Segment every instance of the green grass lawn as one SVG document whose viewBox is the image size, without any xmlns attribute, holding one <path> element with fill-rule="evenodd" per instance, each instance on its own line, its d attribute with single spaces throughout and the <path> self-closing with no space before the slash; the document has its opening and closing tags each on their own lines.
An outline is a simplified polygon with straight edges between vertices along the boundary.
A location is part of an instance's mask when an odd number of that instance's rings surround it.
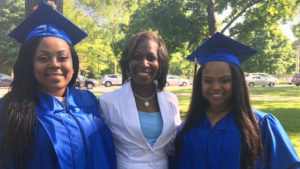
<svg viewBox="0 0 300 169">
<path fill-rule="evenodd" d="M 249 89 L 251 96 L 278 96 L 295 97 L 300 97 L 300 87 L 295 86 L 293 85 L 294 86 L 284 87 L 259 87 L 249 88 Z"/>
<path fill-rule="evenodd" d="M 300 87 L 299 87 L 292 85 L 291 86 L 285 87 L 257 87 L 249 88 L 249 89 L 251 96 L 277 96 L 296 97 L 300 97 Z M 170 91 L 177 94 L 180 93 L 190 94 L 192 90 L 192 86 L 185 87 L 181 87 L 171 86 L 172 87 L 167 87 L 166 90 Z"/>
</svg>

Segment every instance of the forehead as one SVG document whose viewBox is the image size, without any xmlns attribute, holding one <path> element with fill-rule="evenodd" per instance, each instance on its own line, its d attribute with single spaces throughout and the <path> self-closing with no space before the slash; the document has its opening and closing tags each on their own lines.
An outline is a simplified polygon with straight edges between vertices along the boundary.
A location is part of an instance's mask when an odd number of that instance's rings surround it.
<svg viewBox="0 0 300 169">
<path fill-rule="evenodd" d="M 69 47 L 68 43 L 64 40 L 60 38 L 56 37 L 43 37 L 39 43 L 38 48 L 38 49 L 41 48 L 49 48 L 53 47 L 60 48 L 69 48 Z"/>
<path fill-rule="evenodd" d="M 230 77 L 231 73 L 231 70 L 229 64 L 230 63 L 219 61 L 209 61 L 211 62 L 207 62 L 204 66 L 203 71 L 203 75 L 207 75 L 222 76 L 229 75 Z"/>
<path fill-rule="evenodd" d="M 144 40 L 139 42 L 136 46 L 136 51 L 139 51 L 147 49 L 148 50 L 157 50 L 158 48 L 158 44 L 155 40 L 151 39 L 146 39 Z"/>
</svg>

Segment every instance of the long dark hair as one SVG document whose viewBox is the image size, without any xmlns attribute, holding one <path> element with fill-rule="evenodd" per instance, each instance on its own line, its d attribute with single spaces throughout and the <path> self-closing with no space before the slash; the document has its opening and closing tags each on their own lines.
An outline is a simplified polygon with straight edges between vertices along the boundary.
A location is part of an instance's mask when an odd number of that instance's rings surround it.
<svg viewBox="0 0 300 169">
<path fill-rule="evenodd" d="M 13 67 L 14 79 L 11 85 L 10 91 L 3 97 L 2 102 L 1 118 L 0 125 L 2 137 L 2 141 L 0 149 L 0 160 L 1 158 L 0 168 L 5 168 L 8 164 L 10 160 L 13 164 L 15 169 L 20 169 L 25 167 L 31 153 L 33 133 L 34 128 L 37 124 L 37 120 L 35 106 L 39 102 L 37 92 L 37 83 L 34 77 L 33 66 L 33 57 L 40 42 L 43 37 L 37 37 L 31 39 L 22 45 L 19 51 L 19 55 Z M 72 78 L 68 85 L 73 85 L 75 82 L 78 74 L 79 66 L 78 56 L 73 47 L 69 45 L 70 47 L 72 58 L 74 73 Z"/>
<path fill-rule="evenodd" d="M 262 161 L 262 151 L 263 151 L 259 128 L 256 118 L 253 112 L 252 112 L 248 89 L 243 72 L 239 66 L 229 63 L 231 71 L 232 79 L 232 95 L 231 102 L 234 119 L 238 127 L 241 137 L 241 145 L 240 168 L 244 169 L 253 168 L 256 161 L 259 157 Z M 193 86 L 193 90 L 190 104 L 189 109 L 185 117 L 184 123 L 180 132 L 176 140 L 176 155 L 178 159 L 182 144 L 183 134 L 189 130 L 196 122 L 203 120 L 205 111 L 208 107 L 208 101 L 204 97 L 202 93 L 202 73 L 205 67 L 204 64 L 198 71 L 194 80 Z"/>
<path fill-rule="evenodd" d="M 168 54 L 166 46 L 163 40 L 158 35 L 153 32 L 147 31 L 143 32 L 141 32 L 132 37 L 127 43 L 125 48 L 122 53 L 121 60 L 120 58 L 119 62 L 122 72 L 122 81 L 123 83 L 129 79 L 128 75 L 127 74 L 129 70 L 129 65 L 130 61 L 134 59 L 134 54 L 138 45 L 142 42 L 148 40 L 154 40 L 158 45 L 158 52 L 157 50 L 158 56 L 159 68 L 159 72 L 156 78 L 158 82 L 158 90 L 160 91 L 165 87 L 166 83 L 166 79 L 168 71 L 169 66 L 168 63 Z"/>
</svg>

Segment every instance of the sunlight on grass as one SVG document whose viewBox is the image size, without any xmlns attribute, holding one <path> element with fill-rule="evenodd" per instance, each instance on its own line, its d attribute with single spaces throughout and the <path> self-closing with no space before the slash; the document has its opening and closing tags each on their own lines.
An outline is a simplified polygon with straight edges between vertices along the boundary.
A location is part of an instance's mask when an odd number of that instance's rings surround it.
<svg viewBox="0 0 300 169">
<path fill-rule="evenodd" d="M 296 97 L 300 97 L 300 88 L 296 86 L 291 86 L 287 87 L 259 87 L 249 88 L 249 89 L 251 96 L 285 96 Z"/>
<path fill-rule="evenodd" d="M 191 94 L 192 88 L 192 87 L 190 84 L 189 86 L 183 87 L 173 86 L 169 86 L 165 88 L 166 90 L 172 92 L 176 94 L 179 93 L 184 93 Z"/>
<path fill-rule="evenodd" d="M 251 96 L 279 96 L 300 97 L 300 87 L 294 86 L 289 86 L 287 87 L 257 87 L 249 88 L 249 89 Z M 167 90 L 176 94 L 180 93 L 181 94 L 191 94 L 192 90 L 192 86 L 185 87 L 169 86 L 171 87 L 166 87 L 166 91 Z"/>
</svg>

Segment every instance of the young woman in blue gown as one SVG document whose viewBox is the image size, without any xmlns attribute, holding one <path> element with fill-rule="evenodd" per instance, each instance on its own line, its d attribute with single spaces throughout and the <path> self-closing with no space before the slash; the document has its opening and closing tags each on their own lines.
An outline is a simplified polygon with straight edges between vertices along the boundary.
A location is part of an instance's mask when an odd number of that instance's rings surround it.
<svg viewBox="0 0 300 169">
<path fill-rule="evenodd" d="M 247 86 L 243 72 L 239 64 L 257 52 L 255 50 L 228 37 L 220 33 L 216 33 L 188 57 L 188 59 L 194 61 L 196 57 L 201 66 L 194 79 L 192 96 L 190 106 L 176 139 L 176 147 L 177 155 L 175 164 L 177 169 L 273 169 L 296 169 L 300 168 L 300 163 L 296 152 L 286 133 L 278 120 L 272 114 L 253 109 L 250 102 Z"/>
<path fill-rule="evenodd" d="M 115 154 L 110 131 L 99 116 L 98 112 L 97 99 L 91 92 L 77 89 L 73 87 L 75 81 L 78 74 L 79 66 L 79 60 L 73 46 L 87 35 L 79 28 L 50 6 L 43 2 L 41 2 L 36 10 L 9 34 L 12 37 L 22 44 L 18 57 L 13 69 L 14 77 L 10 90 L 0 101 L 0 169 L 115 169 L 116 165 Z"/>
</svg>

